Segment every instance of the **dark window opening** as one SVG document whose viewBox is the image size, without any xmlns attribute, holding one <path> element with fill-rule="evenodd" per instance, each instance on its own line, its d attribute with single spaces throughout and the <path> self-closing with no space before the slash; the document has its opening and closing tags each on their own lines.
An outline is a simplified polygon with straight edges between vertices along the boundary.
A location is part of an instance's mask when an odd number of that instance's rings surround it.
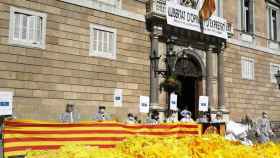
<svg viewBox="0 0 280 158">
<path fill-rule="evenodd" d="M 244 9 L 245 13 L 244 17 L 245 15 L 244 19 L 245 17 L 244 22 L 244 27 L 245 31 L 244 29 L 245 32 L 250 32 L 251 31 L 250 28 L 250 17 L 251 19 L 250 15 L 251 17 L 250 12 L 250 0 L 244 0 Z"/>
<path fill-rule="evenodd" d="M 272 30 L 272 35 L 271 39 L 273 40 L 277 40 L 277 15 L 275 10 L 272 10 L 272 15 L 271 16 L 272 20 L 271 21 L 272 27 L 271 30 L 272 28 L 271 32 Z"/>
</svg>

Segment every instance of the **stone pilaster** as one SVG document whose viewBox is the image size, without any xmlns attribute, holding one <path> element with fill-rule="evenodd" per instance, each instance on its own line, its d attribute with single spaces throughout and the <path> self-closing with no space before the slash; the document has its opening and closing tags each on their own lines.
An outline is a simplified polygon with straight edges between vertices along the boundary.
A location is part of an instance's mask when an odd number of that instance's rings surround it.
<svg viewBox="0 0 280 158">
<path fill-rule="evenodd" d="M 214 46 L 211 45 L 207 48 L 206 53 L 206 94 L 209 98 L 209 102 L 208 103 L 210 108 L 212 108 L 214 100 L 213 89 L 213 78 L 214 80 L 213 71 L 213 54 L 211 53 L 214 53 Z"/>
<path fill-rule="evenodd" d="M 150 60 L 151 58 L 150 65 L 150 109 L 153 110 L 157 110 L 159 107 L 159 79 L 158 75 L 156 71 L 158 68 L 158 64 L 159 64 L 157 59 L 159 59 L 159 37 L 162 33 L 162 28 L 158 26 L 154 26 L 151 35 L 151 45 Z"/>
<path fill-rule="evenodd" d="M 223 111 L 225 110 L 224 101 L 224 44 L 219 48 L 218 53 L 218 106 L 218 110 L 222 110 Z"/>
</svg>

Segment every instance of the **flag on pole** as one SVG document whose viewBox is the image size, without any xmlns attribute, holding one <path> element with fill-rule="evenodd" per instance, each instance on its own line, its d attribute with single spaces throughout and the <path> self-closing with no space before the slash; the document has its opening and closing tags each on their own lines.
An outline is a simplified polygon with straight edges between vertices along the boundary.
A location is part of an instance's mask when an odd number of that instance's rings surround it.
<svg viewBox="0 0 280 158">
<path fill-rule="evenodd" d="M 202 7 L 199 12 L 199 15 L 202 20 L 208 20 L 212 15 L 215 11 L 216 9 L 215 4 L 215 0 L 204 0 L 203 6 Z"/>
</svg>

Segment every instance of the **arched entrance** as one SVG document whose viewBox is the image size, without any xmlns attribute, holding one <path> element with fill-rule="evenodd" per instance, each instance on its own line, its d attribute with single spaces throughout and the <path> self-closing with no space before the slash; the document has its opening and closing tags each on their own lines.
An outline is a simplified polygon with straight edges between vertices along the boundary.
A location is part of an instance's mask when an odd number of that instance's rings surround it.
<svg viewBox="0 0 280 158">
<path fill-rule="evenodd" d="M 176 77 L 181 83 L 181 90 L 180 94 L 176 94 L 178 95 L 178 106 L 179 110 L 187 109 L 188 110 L 192 112 L 192 116 L 195 120 L 196 119 L 198 115 L 199 96 L 203 95 L 203 79 L 205 76 L 205 67 L 203 62 L 201 58 L 197 53 L 192 50 L 188 49 L 185 49 L 178 52 L 178 56 L 175 67 L 175 73 Z M 180 114 L 179 117 L 180 119 Z"/>
</svg>

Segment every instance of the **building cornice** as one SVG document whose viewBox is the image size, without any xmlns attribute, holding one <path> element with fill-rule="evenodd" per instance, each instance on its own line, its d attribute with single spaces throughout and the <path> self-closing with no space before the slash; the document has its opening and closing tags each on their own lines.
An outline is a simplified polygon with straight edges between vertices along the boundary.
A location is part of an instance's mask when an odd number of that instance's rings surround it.
<svg viewBox="0 0 280 158">
<path fill-rule="evenodd" d="M 233 44 L 238 46 L 247 48 L 252 49 L 257 51 L 261 51 L 262 52 L 271 54 L 275 55 L 279 55 L 280 57 L 280 50 L 275 50 L 265 47 L 257 46 L 253 46 L 242 41 L 234 39 L 228 39 L 228 41 L 227 42 L 231 44 Z"/>
<path fill-rule="evenodd" d="M 119 16 L 135 20 L 145 22 L 145 16 L 140 14 L 135 13 L 112 6 L 96 1 L 86 0 L 60 0 L 66 3 L 68 3 L 85 7 L 97 10 L 108 13 Z"/>
</svg>

